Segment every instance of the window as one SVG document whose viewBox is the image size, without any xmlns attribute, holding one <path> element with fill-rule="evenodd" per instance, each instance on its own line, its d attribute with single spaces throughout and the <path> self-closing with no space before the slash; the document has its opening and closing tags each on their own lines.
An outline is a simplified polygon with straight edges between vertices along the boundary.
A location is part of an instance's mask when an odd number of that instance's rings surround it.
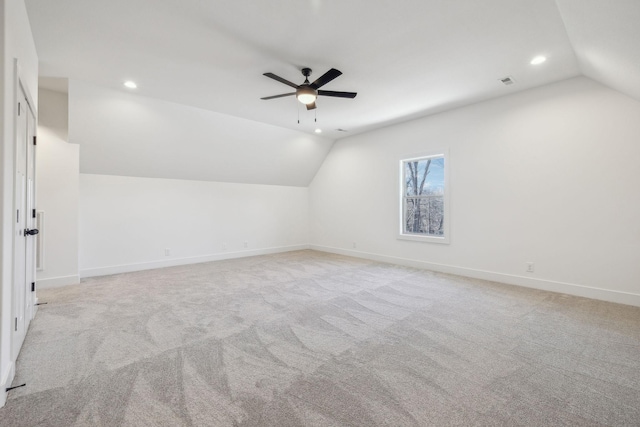
<svg viewBox="0 0 640 427">
<path fill-rule="evenodd" d="M 445 152 L 400 160 L 401 176 L 401 198 L 400 233 L 399 238 L 403 239 L 435 242 L 440 243 L 449 243 L 448 196 L 448 186 L 446 156 Z"/>
</svg>

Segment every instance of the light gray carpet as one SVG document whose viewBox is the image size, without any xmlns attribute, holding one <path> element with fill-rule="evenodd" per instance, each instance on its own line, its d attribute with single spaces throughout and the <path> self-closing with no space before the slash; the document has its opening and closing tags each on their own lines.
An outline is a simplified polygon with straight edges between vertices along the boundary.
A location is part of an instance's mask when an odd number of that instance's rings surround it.
<svg viewBox="0 0 640 427">
<path fill-rule="evenodd" d="M 39 292 L 40 301 L 45 301 L 30 329 L 21 354 L 15 384 L 26 382 L 28 386 L 11 392 L 6 408 L 0 409 L 0 426 L 15 426 L 517 426 L 640 426 L 640 308 L 625 306 L 310 251 L 281 254 L 139 272 L 84 280 L 80 285 Z"/>
</svg>

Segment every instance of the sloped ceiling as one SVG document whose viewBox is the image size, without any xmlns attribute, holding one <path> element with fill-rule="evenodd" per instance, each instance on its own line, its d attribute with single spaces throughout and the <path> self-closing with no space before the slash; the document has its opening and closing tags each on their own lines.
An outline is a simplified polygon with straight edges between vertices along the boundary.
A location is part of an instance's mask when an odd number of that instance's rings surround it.
<svg viewBox="0 0 640 427">
<path fill-rule="evenodd" d="M 640 0 L 614 0 L 610 1 L 594 0 L 557 0 L 569 37 L 577 56 L 580 70 L 584 75 L 630 96 L 640 101 Z"/>
<path fill-rule="evenodd" d="M 72 80 L 69 85 L 69 140 L 80 144 L 80 172 L 83 173 L 241 183 L 298 186 L 308 186 L 332 146 L 332 141 L 317 136 L 184 105 L 136 95 Z"/>
<path fill-rule="evenodd" d="M 341 1 L 319 0 L 215 0 L 136 0 L 89 1 L 85 0 L 26 0 L 41 63 L 41 76 L 71 78 L 121 90 L 124 79 L 136 80 L 139 94 L 310 133 L 320 126 L 326 136 L 336 139 L 389 124 L 579 75 L 578 65 L 555 0 L 404 0 L 400 2 L 359 0 Z M 300 125 L 297 121 L 299 103 L 292 97 L 263 101 L 261 97 L 289 92 L 291 88 L 261 75 L 270 71 L 298 84 L 303 82 L 300 68 L 313 68 L 312 80 L 333 67 L 345 73 L 324 88 L 359 92 L 355 100 L 319 98 L 317 111 L 300 110 Z M 542 54 L 550 59 L 536 68 L 528 64 L 532 57 Z M 498 79 L 510 75 L 518 82 L 506 88 Z"/>
<path fill-rule="evenodd" d="M 168 102 L 231 117 L 210 128 L 210 140 L 217 141 L 206 155 L 223 156 L 236 165 L 249 160 L 227 156 L 228 143 L 240 152 L 259 151 L 253 164 L 258 175 L 273 176 L 273 183 L 307 186 L 334 140 L 396 123 L 584 74 L 640 100 L 640 0 L 464 0 L 342 1 L 320 0 L 134 0 L 25 0 L 40 60 L 40 76 L 51 78 L 67 78 L 83 87 L 107 89 L 140 106 L 147 101 L 134 101 L 136 96 Z M 292 97 L 263 101 L 258 98 L 288 92 L 291 88 L 261 75 L 268 71 L 300 84 L 303 80 L 300 68 L 313 68 L 312 80 L 333 67 L 345 73 L 322 89 L 359 92 L 355 99 L 319 98 L 317 110 L 309 112 Z M 88 158 L 101 159 L 101 152 L 113 149 L 113 142 L 99 136 L 82 121 L 76 120 L 76 142 L 81 142 L 81 164 L 85 172 L 110 171 L 122 174 L 123 158 L 114 155 L 110 164 L 90 163 Z M 321 145 L 306 165 L 307 174 L 294 179 L 272 169 L 297 169 L 295 157 L 277 144 L 296 141 L 301 134 Z M 184 150 L 196 153 L 203 148 L 194 141 L 159 138 L 146 158 L 170 157 L 178 143 Z M 195 173 L 188 166 L 167 175 L 159 162 L 151 176 L 187 178 Z M 134 150 L 136 141 L 124 138 L 120 151 Z M 533 67 L 529 61 L 536 55 L 546 55 L 547 62 Z M 124 80 L 135 80 L 139 86 L 133 93 L 123 87 Z M 517 83 L 505 87 L 499 79 L 510 75 Z M 316 128 L 322 128 L 322 139 L 313 134 Z M 233 117 L 247 120 L 241 127 Z M 270 158 L 273 162 L 259 162 L 257 158 Z"/>
</svg>

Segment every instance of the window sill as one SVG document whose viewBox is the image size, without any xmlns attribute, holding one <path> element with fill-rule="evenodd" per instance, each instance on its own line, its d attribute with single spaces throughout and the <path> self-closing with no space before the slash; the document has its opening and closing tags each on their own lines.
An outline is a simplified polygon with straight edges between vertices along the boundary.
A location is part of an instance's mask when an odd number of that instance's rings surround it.
<svg viewBox="0 0 640 427">
<path fill-rule="evenodd" d="M 404 240 L 428 243 L 445 244 L 449 244 L 450 242 L 448 237 L 441 237 L 420 235 L 410 234 L 398 234 L 397 237 L 398 240 Z"/>
</svg>

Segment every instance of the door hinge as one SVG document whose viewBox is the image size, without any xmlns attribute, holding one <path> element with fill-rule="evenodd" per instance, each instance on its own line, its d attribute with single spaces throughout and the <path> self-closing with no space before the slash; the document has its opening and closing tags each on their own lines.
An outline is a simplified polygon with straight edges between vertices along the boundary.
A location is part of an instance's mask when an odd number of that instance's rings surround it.
<svg viewBox="0 0 640 427">
<path fill-rule="evenodd" d="M 31 292 L 35 292 L 36 284 L 35 282 L 32 282 L 31 287 Z"/>
<path fill-rule="evenodd" d="M 16 218 L 16 222 L 19 223 L 20 212 L 18 208 Z"/>
<path fill-rule="evenodd" d="M 35 136 L 33 136 L 33 145 L 37 145 L 37 137 Z"/>
<path fill-rule="evenodd" d="M 21 114 L 21 104 L 19 101 L 18 106 L 18 116 L 22 115 Z"/>
<path fill-rule="evenodd" d="M 18 322 L 18 318 L 16 316 L 15 318 L 15 331 L 17 331 Z"/>
<path fill-rule="evenodd" d="M 36 218 L 36 209 L 32 209 L 32 218 Z"/>
</svg>

